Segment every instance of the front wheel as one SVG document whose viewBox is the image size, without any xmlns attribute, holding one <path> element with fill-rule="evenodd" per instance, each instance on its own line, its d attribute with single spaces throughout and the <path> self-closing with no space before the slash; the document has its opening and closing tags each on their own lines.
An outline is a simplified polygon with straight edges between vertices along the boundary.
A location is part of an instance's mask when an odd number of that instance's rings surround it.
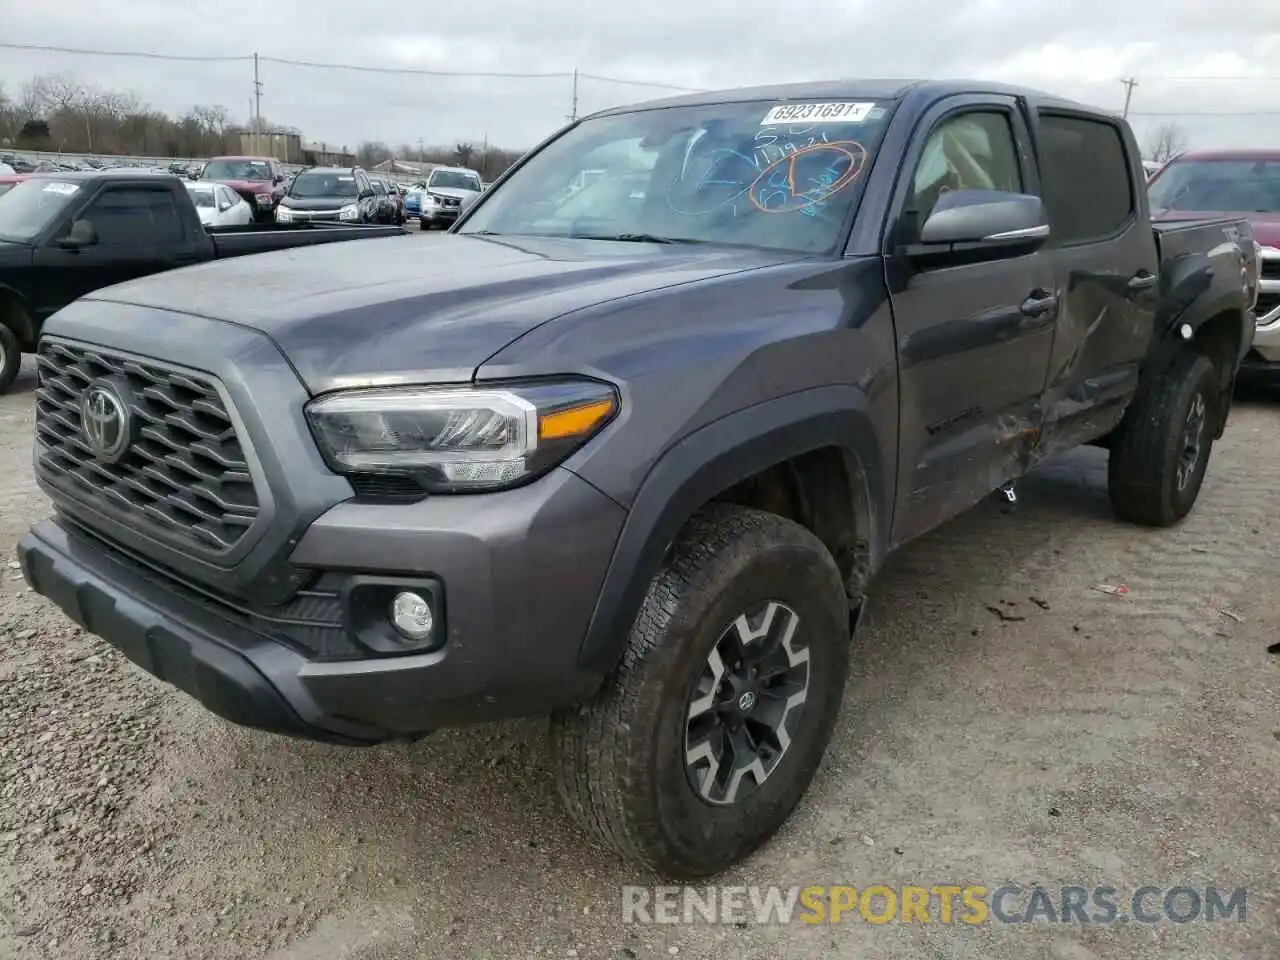
<svg viewBox="0 0 1280 960">
<path fill-rule="evenodd" d="M 716 507 L 696 517 L 681 534 L 667 563 L 653 581 L 633 627 L 618 672 L 591 701 L 552 718 L 552 755 L 557 787 L 568 811 L 585 830 L 632 862 L 672 878 L 693 879 L 716 874 L 744 858 L 773 835 L 797 806 L 815 773 L 832 732 L 842 697 L 850 647 L 848 605 L 839 571 L 825 546 L 808 530 L 779 516 L 739 507 Z"/>
<path fill-rule="evenodd" d="M 1121 519 L 1146 526 L 1163 527 L 1177 523 L 1189 513 L 1198 497 L 1210 456 L 1219 415 L 1220 393 L 1215 367 L 1205 356 L 1188 351 L 1181 354 L 1165 374 L 1150 381 L 1134 400 L 1111 443 L 1108 468 L 1108 492 L 1114 510 Z"/>
</svg>

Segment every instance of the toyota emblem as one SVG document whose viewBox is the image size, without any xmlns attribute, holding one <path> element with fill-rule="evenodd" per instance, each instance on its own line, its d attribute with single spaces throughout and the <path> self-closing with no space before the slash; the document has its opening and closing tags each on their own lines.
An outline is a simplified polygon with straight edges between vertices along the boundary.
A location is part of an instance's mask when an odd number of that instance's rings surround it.
<svg viewBox="0 0 1280 960">
<path fill-rule="evenodd" d="M 130 415 L 127 406 L 119 391 L 109 381 L 99 381 L 90 385 L 83 395 L 80 404 L 81 432 L 84 440 L 97 459 L 108 462 L 116 462 L 127 450 L 131 440 Z"/>
</svg>

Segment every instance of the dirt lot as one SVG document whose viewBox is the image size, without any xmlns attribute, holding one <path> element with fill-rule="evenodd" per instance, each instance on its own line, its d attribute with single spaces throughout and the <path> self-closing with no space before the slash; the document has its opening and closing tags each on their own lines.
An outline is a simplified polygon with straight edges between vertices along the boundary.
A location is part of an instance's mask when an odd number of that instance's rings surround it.
<svg viewBox="0 0 1280 960">
<path fill-rule="evenodd" d="M 138 672 L 28 592 L 8 560 L 18 535 L 49 508 L 31 479 L 32 386 L 29 375 L 0 405 L 0 957 L 393 960 L 432 957 L 850 957 L 1021 960 L 1276 958 L 1280 930 L 1280 659 L 1265 653 L 1280 625 L 1279 405 L 1241 405 L 1215 455 L 1198 509 L 1180 529 L 1151 533 L 1116 524 L 1106 508 L 1102 455 L 1084 450 L 1028 480 L 1011 515 L 988 503 L 897 555 L 877 585 L 835 741 L 812 792 L 783 835 L 723 882 L 733 884 L 1019 884 L 1249 887 L 1245 922 L 1110 926 L 1000 925 L 676 926 L 622 925 L 620 884 L 646 882 L 579 838 L 556 807 L 538 722 L 446 732 L 416 745 L 357 751 L 299 743 L 229 727 Z M 1128 585 L 1123 599 L 1093 589 L 1102 583 Z"/>
</svg>

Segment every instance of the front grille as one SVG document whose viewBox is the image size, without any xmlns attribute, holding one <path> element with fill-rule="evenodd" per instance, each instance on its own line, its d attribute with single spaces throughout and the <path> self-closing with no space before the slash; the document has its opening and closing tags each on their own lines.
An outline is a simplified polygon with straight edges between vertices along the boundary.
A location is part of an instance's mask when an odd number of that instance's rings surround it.
<svg viewBox="0 0 1280 960">
<path fill-rule="evenodd" d="M 1263 292 L 1259 294 L 1254 310 L 1255 316 L 1260 317 L 1265 316 L 1280 306 L 1280 293 L 1270 292 Z"/>
<path fill-rule="evenodd" d="M 230 551 L 246 536 L 258 516 L 259 502 L 242 443 L 214 380 L 204 375 L 84 345 L 46 338 L 41 344 L 38 359 L 37 416 L 38 466 L 47 482 L 123 523 L 140 526 L 172 545 L 214 555 Z M 107 376 L 127 388 L 128 407 L 137 425 L 134 443 L 112 464 L 97 458 L 82 434 L 80 403 L 90 383 Z"/>
<path fill-rule="evenodd" d="M 1280 280 L 1280 259 L 1264 259 L 1260 261 L 1260 271 L 1262 279 L 1271 280 Z"/>
</svg>

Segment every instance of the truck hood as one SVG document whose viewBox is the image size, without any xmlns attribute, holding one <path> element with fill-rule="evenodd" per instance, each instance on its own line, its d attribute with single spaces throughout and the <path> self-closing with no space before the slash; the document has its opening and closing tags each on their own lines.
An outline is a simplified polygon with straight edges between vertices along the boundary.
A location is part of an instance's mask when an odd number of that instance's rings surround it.
<svg viewBox="0 0 1280 960">
<path fill-rule="evenodd" d="M 280 205 L 287 208 L 310 211 L 334 211 L 346 206 L 356 205 L 359 201 L 356 197 L 316 197 L 300 198 L 286 195 L 281 198 Z"/>
<path fill-rule="evenodd" d="M 242 257 L 159 274 L 96 291 L 87 298 L 194 314 L 257 329 L 273 339 L 313 394 L 349 387 L 425 382 L 466 382 L 486 359 L 531 330 L 562 315 L 611 300 L 770 265 L 804 259 L 803 255 L 716 246 L 673 245 L 542 238 L 480 237 L 447 234 L 426 238 L 412 236 L 341 242 Z"/>
<path fill-rule="evenodd" d="M 470 197 L 479 196 L 479 191 L 468 190 L 460 188 L 438 187 L 429 187 L 423 192 L 456 199 L 464 200 Z"/>
<path fill-rule="evenodd" d="M 1280 212 L 1234 211 L 1208 212 L 1204 211 L 1181 211 L 1166 209 L 1159 209 L 1152 212 L 1152 221 L 1212 219 L 1243 219 L 1248 221 L 1252 228 L 1255 241 L 1262 246 L 1280 247 Z"/>
<path fill-rule="evenodd" d="M 244 194 L 251 194 L 257 192 L 270 192 L 276 189 L 276 185 L 269 181 L 227 180 L 218 180 L 218 182 L 230 187 L 239 193 Z"/>
</svg>

